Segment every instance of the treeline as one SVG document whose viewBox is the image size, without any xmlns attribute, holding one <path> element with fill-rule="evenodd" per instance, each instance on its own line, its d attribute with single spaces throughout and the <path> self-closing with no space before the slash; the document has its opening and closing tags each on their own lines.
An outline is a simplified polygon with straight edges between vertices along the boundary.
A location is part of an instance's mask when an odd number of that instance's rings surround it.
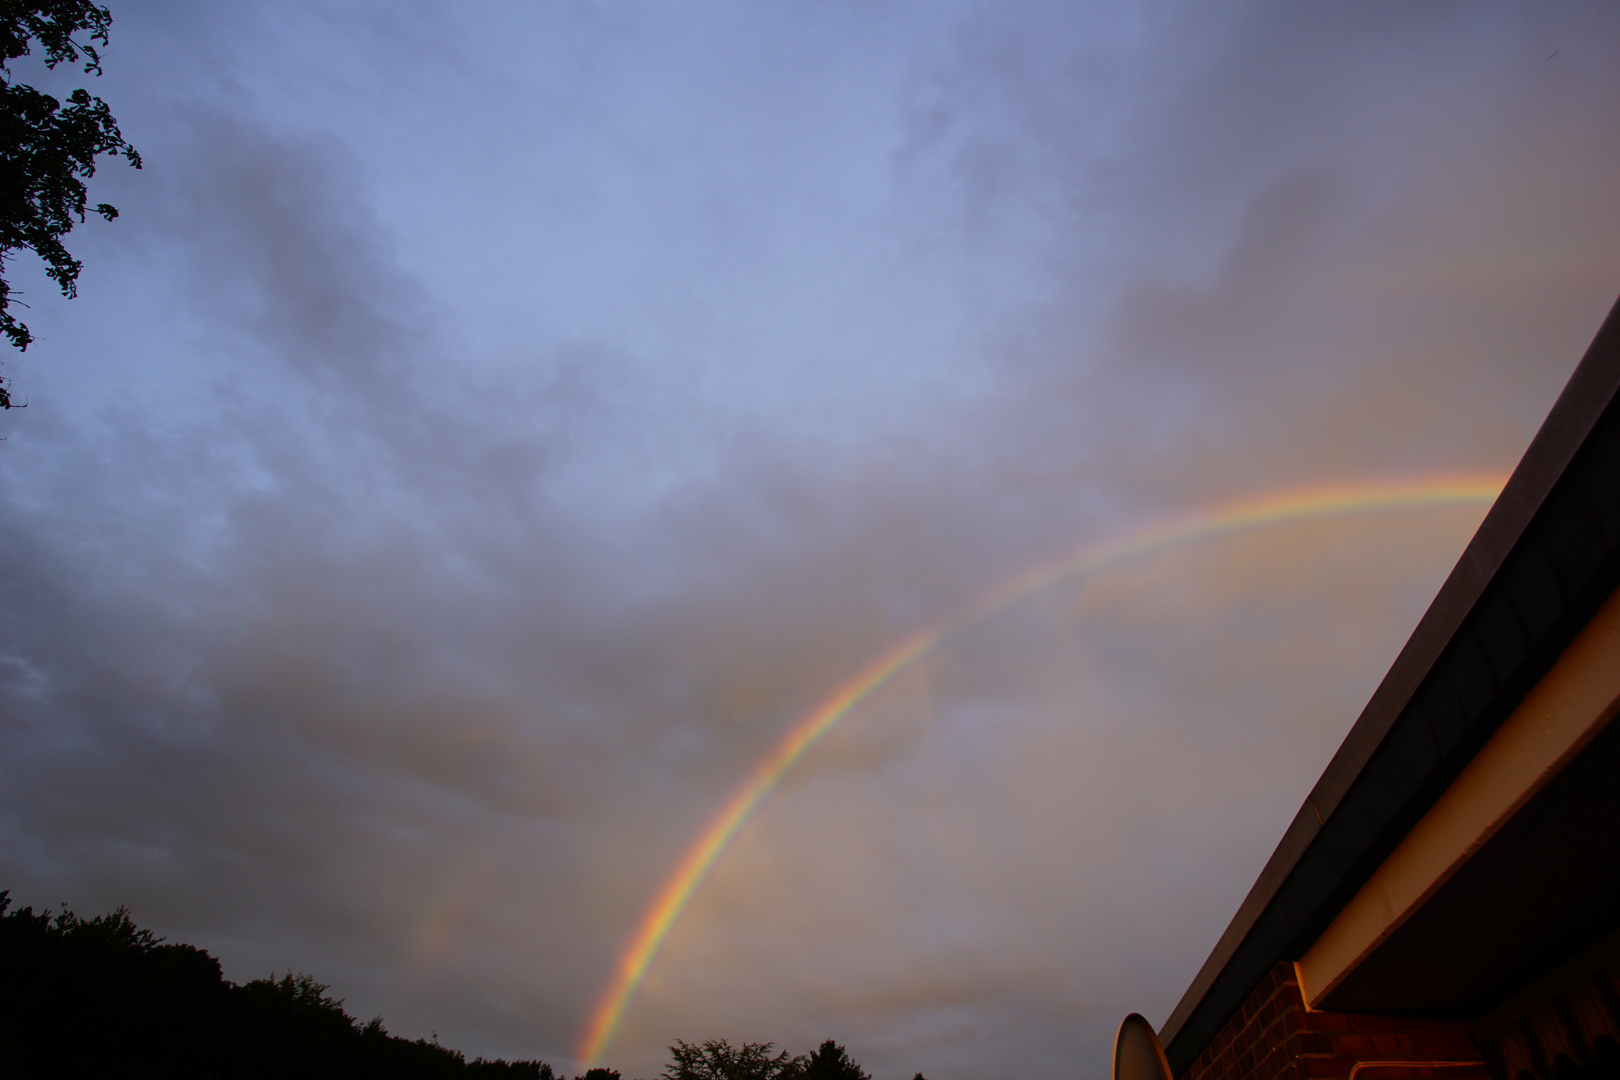
<svg viewBox="0 0 1620 1080">
<path fill-rule="evenodd" d="M 0 891 L 0 1079 L 19 1080 L 117 1077 L 121 1080 L 337 1080 L 562 1080 L 544 1061 L 466 1060 L 462 1053 L 426 1040 L 409 1040 L 388 1034 L 380 1017 L 359 1024 L 311 975 L 290 973 L 237 985 L 223 977 L 219 961 L 201 948 L 168 943 L 134 924 L 125 908 L 87 920 L 64 908 L 58 913 L 12 910 L 9 892 Z M 791 1056 L 769 1044 L 709 1040 L 698 1045 L 677 1041 L 659 1080 L 872 1080 L 841 1046 L 830 1039 L 809 1055 Z M 622 1080 L 618 1071 L 594 1067 L 574 1080 Z"/>
<path fill-rule="evenodd" d="M 380 1017 L 361 1025 L 310 976 L 289 974 L 237 985 L 223 978 L 218 959 L 193 946 L 167 943 L 133 924 L 125 908 L 88 920 L 64 909 L 58 913 L 11 910 L 9 894 L 0 890 L 0 1076 L 12 1080 L 115 1076 L 125 1080 L 283 1080 L 288 1077 L 420 1080 L 554 1080 L 552 1067 L 540 1061 L 466 1060 L 461 1053 L 425 1040 L 409 1040 L 388 1034 Z"/>
<path fill-rule="evenodd" d="M 670 1047 L 671 1057 L 659 1080 L 871 1080 L 870 1075 L 850 1057 L 844 1047 L 832 1040 L 825 1041 L 811 1054 L 792 1057 L 785 1051 L 773 1053 L 773 1043 L 745 1043 L 734 1048 L 724 1039 L 695 1044 L 678 1041 Z M 619 1080 L 618 1073 L 614 1072 L 598 1077 L 587 1074 L 585 1080 Z M 926 1080 L 920 1072 L 913 1080 Z"/>
</svg>

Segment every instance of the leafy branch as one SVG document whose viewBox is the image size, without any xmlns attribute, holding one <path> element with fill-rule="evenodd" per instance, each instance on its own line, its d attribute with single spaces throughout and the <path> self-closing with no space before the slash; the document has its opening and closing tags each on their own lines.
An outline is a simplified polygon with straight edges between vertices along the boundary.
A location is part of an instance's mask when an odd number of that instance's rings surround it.
<svg viewBox="0 0 1620 1080">
<path fill-rule="evenodd" d="M 94 44 L 107 45 L 111 15 L 107 8 L 82 0 L 0 0 L 0 331 L 21 351 L 34 339 L 27 326 L 9 310 L 15 294 L 4 273 L 5 261 L 19 250 L 32 250 L 46 263 L 47 273 L 67 298 L 75 297 L 82 264 L 64 246 L 61 239 L 90 212 L 86 182 L 95 175 L 97 157 L 106 154 L 125 158 L 134 168 L 141 168 L 140 154 L 125 140 L 106 102 L 82 88 L 73 90 L 65 100 L 13 80 L 10 65 L 39 45 L 47 68 L 82 61 L 85 74 L 101 74 L 101 57 Z M 119 215 L 115 206 L 97 202 L 92 211 L 110 222 Z M 10 392 L 0 382 L 0 408 L 11 408 Z"/>
</svg>

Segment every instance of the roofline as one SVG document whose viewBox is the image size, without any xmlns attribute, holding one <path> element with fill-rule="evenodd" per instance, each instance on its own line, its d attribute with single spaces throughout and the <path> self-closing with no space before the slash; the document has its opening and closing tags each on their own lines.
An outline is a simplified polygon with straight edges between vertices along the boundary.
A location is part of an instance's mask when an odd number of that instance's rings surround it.
<svg viewBox="0 0 1620 1080">
<path fill-rule="evenodd" d="M 1333 910 L 1275 912 L 1279 896 L 1321 834 L 1417 696 L 1505 566 L 1614 401 L 1620 386 L 1620 305 L 1617 301 L 1472 540 L 1289 826 L 1241 906 L 1159 1033 L 1177 1076 L 1186 1069 L 1254 984 L 1216 986 L 1233 982 L 1231 970 L 1241 951 L 1247 954 L 1241 968 L 1257 968 L 1256 978 L 1283 957 L 1297 934 L 1314 923 L 1319 929 L 1348 897 L 1342 885 L 1323 898 Z M 1329 860 L 1369 874 L 1372 868 L 1359 866 L 1390 823 L 1384 819 L 1359 838 L 1363 850 Z M 1439 771 L 1454 774 L 1490 732 L 1473 732 L 1456 747 L 1463 755 L 1439 753 Z M 1281 941 L 1255 942 L 1252 931 L 1266 915 L 1296 928 Z M 1553 655 L 1535 657 L 1548 667 L 1567 640 L 1545 642 Z M 1496 697 L 1514 689 L 1488 671 Z M 1413 785 L 1420 798 L 1436 768 L 1431 767 Z M 1540 640 L 1527 643 L 1526 653 L 1546 653 Z M 1492 709 L 1497 724 L 1511 710 Z M 1514 670 L 1508 684 L 1524 681 Z M 1395 816 L 1411 817 L 1410 805 Z M 1426 792 L 1430 803 L 1439 789 Z"/>
</svg>

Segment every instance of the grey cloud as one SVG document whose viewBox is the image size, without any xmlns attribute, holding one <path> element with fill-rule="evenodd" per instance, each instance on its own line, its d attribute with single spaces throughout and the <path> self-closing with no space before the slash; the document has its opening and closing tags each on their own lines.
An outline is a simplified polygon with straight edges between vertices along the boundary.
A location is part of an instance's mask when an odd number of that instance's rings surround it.
<svg viewBox="0 0 1620 1080">
<path fill-rule="evenodd" d="M 0 453 L 0 868 L 21 902 L 133 907 L 142 922 L 219 951 L 232 978 L 302 967 L 333 983 L 355 1011 L 478 1053 L 540 1054 L 563 1066 L 626 938 L 661 880 L 733 787 L 810 707 L 908 633 L 939 623 L 1014 572 L 1148 516 L 1284 483 L 1510 464 L 1614 296 L 1615 82 L 1598 46 L 1616 32 L 1605 9 L 1520 17 L 1489 7 L 1309 14 L 1262 5 L 1219 14 L 1131 6 L 1084 26 L 1070 7 L 732 17 L 694 8 L 659 32 L 596 12 L 514 27 L 491 51 L 558 60 L 485 72 L 474 25 L 453 14 L 118 12 L 153 53 L 147 77 L 122 85 L 150 165 L 118 189 L 124 233 L 86 233 L 97 288 L 40 316 L 61 354 L 8 367 L 38 391 Z M 758 813 L 672 935 L 610 1056 L 629 1075 L 651 1075 L 671 1038 L 842 1039 L 880 1076 L 1099 1075 L 1119 1015 L 1168 1010 L 1467 534 L 1475 508 L 1302 526 L 1182 551 L 1053 588 L 967 629 L 851 715 Z M 87 389 L 122 332 L 143 376 L 124 396 Z M 161 50 L 200 43 L 213 67 L 165 82 Z M 1531 65 L 1526 44 L 1579 32 L 1567 68 Z"/>
</svg>

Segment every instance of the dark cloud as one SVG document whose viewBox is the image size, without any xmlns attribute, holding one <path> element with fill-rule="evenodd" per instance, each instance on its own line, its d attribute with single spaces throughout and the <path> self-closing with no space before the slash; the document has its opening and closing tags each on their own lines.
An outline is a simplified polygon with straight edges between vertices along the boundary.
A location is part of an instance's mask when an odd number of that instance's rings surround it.
<svg viewBox="0 0 1620 1080">
<path fill-rule="evenodd" d="M 130 904 L 143 924 L 218 951 L 233 979 L 299 967 L 333 983 L 355 1012 L 477 1052 L 567 1059 L 655 888 L 733 787 L 807 710 L 905 634 L 945 621 L 1010 574 L 1137 521 L 1284 484 L 1511 466 L 1612 299 L 1620 273 L 1613 12 L 1598 5 L 1527 14 L 1499 7 L 1077 11 L 1039 5 L 954 10 L 850 7 L 769 15 L 710 8 L 643 22 L 584 7 L 534 14 L 165 6 L 122 13 L 107 95 L 149 159 L 146 171 L 105 180 L 125 216 L 84 237 L 84 295 L 37 306 L 41 344 L 7 366 L 32 399 L 0 453 L 0 881 L 23 903 Z M 1113 1025 L 1128 1010 L 1167 1013 L 1479 516 L 1479 506 L 1308 523 L 1172 552 L 1052 589 L 962 631 L 849 716 L 747 827 L 670 938 L 609 1057 L 629 1075 L 651 1075 L 672 1038 L 841 1039 L 879 1076 L 1101 1073 Z"/>
</svg>

